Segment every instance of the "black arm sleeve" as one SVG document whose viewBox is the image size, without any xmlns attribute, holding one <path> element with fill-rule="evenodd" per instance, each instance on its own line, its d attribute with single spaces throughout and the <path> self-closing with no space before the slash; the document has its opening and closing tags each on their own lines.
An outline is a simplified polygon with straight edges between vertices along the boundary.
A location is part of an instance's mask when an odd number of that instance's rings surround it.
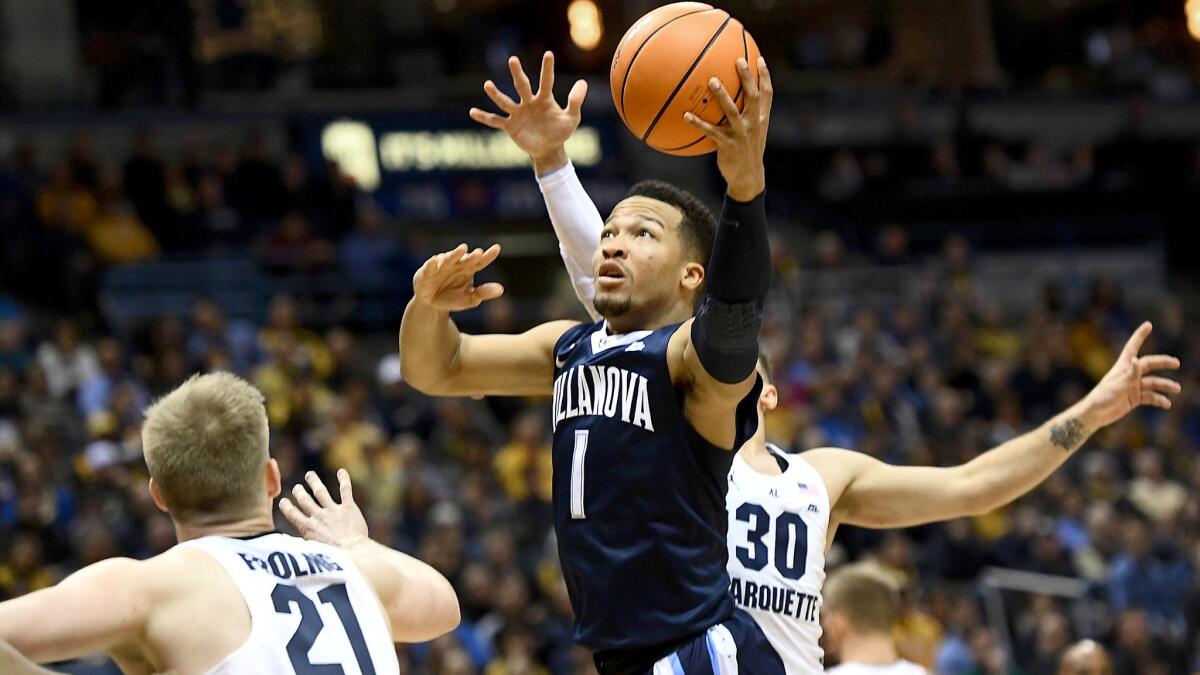
<svg viewBox="0 0 1200 675">
<path fill-rule="evenodd" d="M 770 286 L 771 276 L 771 262 L 763 192 L 749 202 L 737 202 L 726 195 L 708 269 L 704 296 L 691 330 L 692 343 L 704 368 L 719 381 L 732 384 L 743 381 L 753 373 L 757 362 L 764 303 Z"/>
</svg>

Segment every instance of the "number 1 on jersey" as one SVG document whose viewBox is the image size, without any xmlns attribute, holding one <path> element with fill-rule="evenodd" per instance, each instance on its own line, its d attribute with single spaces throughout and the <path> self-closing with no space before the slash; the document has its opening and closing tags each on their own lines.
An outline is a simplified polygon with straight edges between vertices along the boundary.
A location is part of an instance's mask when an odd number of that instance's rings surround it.
<svg viewBox="0 0 1200 675">
<path fill-rule="evenodd" d="M 577 520 L 586 518 L 584 507 L 584 487 L 585 459 L 588 441 L 588 430 L 576 430 L 572 461 L 570 484 L 570 506 L 571 518 Z"/>
</svg>

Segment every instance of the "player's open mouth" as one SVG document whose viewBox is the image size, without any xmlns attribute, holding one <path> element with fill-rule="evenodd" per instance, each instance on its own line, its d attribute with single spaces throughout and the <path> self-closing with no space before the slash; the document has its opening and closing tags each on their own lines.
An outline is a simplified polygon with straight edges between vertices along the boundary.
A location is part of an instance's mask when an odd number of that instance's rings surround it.
<svg viewBox="0 0 1200 675">
<path fill-rule="evenodd" d="M 611 261 L 606 261 L 599 266 L 597 270 L 597 282 L 604 284 L 617 284 L 624 280 L 626 276 L 624 271 L 619 264 Z"/>
</svg>

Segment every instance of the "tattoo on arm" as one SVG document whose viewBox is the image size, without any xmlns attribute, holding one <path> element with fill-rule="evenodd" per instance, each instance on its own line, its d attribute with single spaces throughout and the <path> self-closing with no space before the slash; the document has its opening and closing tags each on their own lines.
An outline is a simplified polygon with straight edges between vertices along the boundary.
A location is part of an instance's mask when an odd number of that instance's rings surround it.
<svg viewBox="0 0 1200 675">
<path fill-rule="evenodd" d="M 1068 452 L 1073 452 L 1084 442 L 1085 438 L 1084 426 L 1076 419 L 1072 418 L 1060 423 L 1056 423 L 1051 426 L 1050 432 L 1051 440 L 1053 444 L 1062 448 Z"/>
</svg>

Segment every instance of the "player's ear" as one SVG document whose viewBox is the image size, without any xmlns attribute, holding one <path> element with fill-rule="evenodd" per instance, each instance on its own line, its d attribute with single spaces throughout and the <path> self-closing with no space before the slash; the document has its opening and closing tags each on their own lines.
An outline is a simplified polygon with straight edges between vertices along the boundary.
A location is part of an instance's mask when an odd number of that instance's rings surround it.
<svg viewBox="0 0 1200 675">
<path fill-rule="evenodd" d="M 685 289 L 693 291 L 699 291 L 703 284 L 705 276 L 705 272 L 704 268 L 701 264 L 694 262 L 686 262 L 682 271 L 681 283 Z"/>
<path fill-rule="evenodd" d="M 154 503 L 159 510 L 165 513 L 170 513 L 153 478 L 150 478 L 148 482 L 148 488 L 152 496 Z"/>
<path fill-rule="evenodd" d="M 270 499 L 274 499 L 280 495 L 282 490 L 281 481 L 282 483 L 281 474 L 277 461 L 273 458 L 269 458 L 266 467 L 264 480 L 267 493 Z"/>
<path fill-rule="evenodd" d="M 760 404 L 764 410 L 774 410 L 778 405 L 778 391 L 775 385 L 771 384 L 765 384 L 760 397 Z"/>
</svg>

